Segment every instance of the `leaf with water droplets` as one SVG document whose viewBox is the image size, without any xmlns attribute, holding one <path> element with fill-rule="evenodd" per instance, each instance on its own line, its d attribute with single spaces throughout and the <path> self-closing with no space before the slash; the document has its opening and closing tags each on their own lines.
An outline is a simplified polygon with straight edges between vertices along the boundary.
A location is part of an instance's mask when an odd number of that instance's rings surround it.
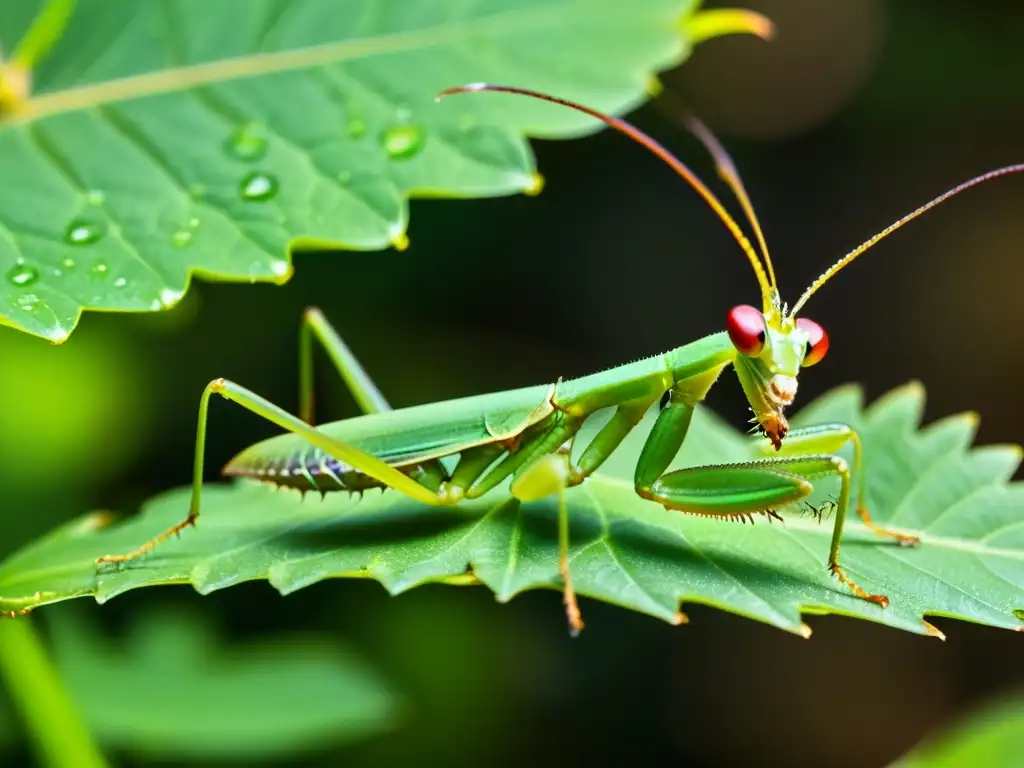
<svg viewBox="0 0 1024 768">
<path fill-rule="evenodd" d="M 394 160 L 402 160 L 412 158 L 423 148 L 426 137 L 424 131 L 416 125 L 396 125 L 387 127 L 381 134 L 381 143 L 387 156 Z"/>
<path fill-rule="evenodd" d="M 0 280 L 0 321 L 57 341 L 67 337 L 84 308 L 148 312 L 167 306 L 166 295 L 181 295 L 195 272 L 222 280 L 284 282 L 291 273 L 290 252 L 296 241 L 363 250 L 406 246 L 409 195 L 492 196 L 538 189 L 527 135 L 567 139 L 600 128 L 595 120 L 568 110 L 498 95 L 435 104 L 434 95 L 446 87 L 483 79 L 536 87 L 617 113 L 645 99 L 652 72 L 679 64 L 691 50 L 686 21 L 701 17 L 696 0 L 497 0 L 384 3 L 379 0 L 347 0 L 341 13 L 335 0 L 246 0 L 244 14 L 232 2 L 78 0 L 66 31 L 32 77 L 32 94 L 20 109 L 0 116 L 0 276 L 24 263 L 39 273 L 32 286 L 39 310 L 24 312 L 24 284 Z M 0 7 L 0 38 L 12 49 L 43 0 L 20 0 Z M 70 258 L 80 263 L 78 270 L 61 265 Z"/>
<path fill-rule="evenodd" d="M 870 533 L 854 514 L 848 519 L 842 546 L 842 564 L 865 588 L 890 596 L 888 609 L 856 598 L 830 577 L 825 565 L 833 526 L 793 507 L 780 509 L 783 521 L 747 526 L 672 512 L 639 497 L 633 489 L 633 470 L 657 412 L 657 405 L 593 478 L 565 493 L 571 516 L 571 575 L 579 593 L 678 623 L 680 601 L 713 605 L 803 635 L 810 633 L 800 613 L 839 613 L 926 635 L 940 635 L 923 617 L 942 615 L 1019 631 L 1024 607 L 1024 483 L 1008 483 L 1022 459 L 1018 446 L 971 447 L 977 421 L 962 414 L 920 429 L 924 393 L 918 385 L 894 390 L 865 410 L 857 387 L 842 388 L 809 405 L 793 421 L 800 426 L 842 421 L 857 429 L 863 440 L 868 506 L 876 520 L 921 537 L 921 545 L 909 549 Z M 254 579 L 267 579 L 285 595 L 330 577 L 372 577 L 396 594 L 427 582 L 484 583 L 503 602 L 528 589 L 559 587 L 554 498 L 522 504 L 508 498 L 507 486 L 453 508 L 427 507 L 393 491 L 368 493 L 358 500 L 339 492 L 320 498 L 243 482 L 206 486 L 199 525 L 125 566 L 96 568 L 95 557 L 130 550 L 180 520 L 188 506 L 188 487 L 153 498 L 138 517 L 102 529 L 99 514 L 66 526 L 0 563 L 0 610 L 14 610 L 87 595 L 103 601 L 137 587 L 188 582 L 203 594 Z M 701 409 L 673 467 L 750 460 L 753 446 L 734 430 Z M 838 491 L 834 480 L 821 480 L 811 501 L 819 503 Z M 557 598 L 551 598 L 552 621 L 560 621 Z"/>
</svg>

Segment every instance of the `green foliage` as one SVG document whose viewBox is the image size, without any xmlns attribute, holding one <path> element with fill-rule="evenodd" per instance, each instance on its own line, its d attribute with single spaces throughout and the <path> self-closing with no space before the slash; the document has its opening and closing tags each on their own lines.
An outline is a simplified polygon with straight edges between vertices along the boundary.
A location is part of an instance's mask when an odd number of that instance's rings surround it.
<svg viewBox="0 0 1024 768">
<path fill-rule="evenodd" d="M 924 745 L 916 748 L 907 756 L 893 764 L 892 768 L 959 768 L 963 766 L 975 766 L 987 768 L 1012 768 L 1019 765 L 1024 751 L 1024 695 L 991 704 L 976 712 L 948 732 L 926 741 Z"/>
<path fill-rule="evenodd" d="M 891 597 L 888 610 L 853 598 L 824 568 L 832 525 L 789 509 L 785 524 L 744 526 L 669 512 L 634 495 L 631 474 L 652 414 L 594 477 L 567 494 L 572 520 L 572 573 L 579 593 L 675 622 L 680 601 L 705 603 L 806 635 L 800 613 L 840 613 L 919 633 L 936 634 L 923 615 L 949 616 L 1006 628 L 1019 628 L 1024 580 L 1024 485 L 1007 482 L 1022 458 L 1017 446 L 970 447 L 977 420 L 962 414 L 918 430 L 923 404 L 923 389 L 913 384 L 894 391 L 864 411 L 858 388 L 840 388 L 807 407 L 794 423 L 846 422 L 861 431 L 865 451 L 869 506 L 876 520 L 922 536 L 922 545 L 908 550 L 868 532 L 851 515 L 840 557 L 849 574 L 865 588 Z M 487 584 L 502 602 L 527 589 L 558 586 L 554 500 L 520 505 L 501 490 L 454 508 L 427 508 L 396 493 L 368 492 L 361 501 L 330 493 L 324 500 L 241 482 L 206 487 L 199 525 L 139 561 L 96 569 L 94 558 L 131 549 L 184 516 L 190 491 L 183 488 L 155 498 L 138 517 L 108 528 L 103 513 L 82 517 L 13 555 L 0 568 L 0 608 L 10 610 L 91 595 L 101 602 L 135 587 L 189 582 L 203 594 L 249 580 L 266 578 L 285 595 L 329 576 L 375 578 L 394 594 L 431 581 Z M 750 443 L 704 410 L 699 413 L 674 467 L 749 458 Z M 835 488 L 824 480 L 814 496 L 820 504 Z"/>
<path fill-rule="evenodd" d="M 81 616 L 60 614 L 54 635 L 54 657 L 65 683 L 95 737 L 106 747 L 134 754 L 203 761 L 281 757 L 348 743 L 389 729 L 397 713 L 397 700 L 376 674 L 335 640 L 313 636 L 284 638 L 222 648 L 213 629 L 196 614 L 163 612 L 144 615 L 134 622 L 123 646 L 103 636 Z"/>
<path fill-rule="evenodd" d="M 498 97 L 465 97 L 436 105 L 433 94 L 446 87 L 479 80 L 504 81 L 543 89 L 615 112 L 642 101 L 652 73 L 686 59 L 697 0 L 534 0 L 384 4 L 374 0 L 350 0 L 343 9 L 330 0 L 248 0 L 243 11 L 235 4 L 180 0 L 146 4 L 131 0 L 81 0 L 53 48 L 32 73 L 32 90 L 23 104 L 9 93 L 6 120 L 0 124 L 0 158 L 5 169 L 0 201 L 0 321 L 58 342 L 67 338 L 83 309 L 156 311 L 179 301 L 193 274 L 233 281 L 286 281 L 292 272 L 291 249 L 405 247 L 409 196 L 469 197 L 537 190 L 539 182 L 525 136 L 565 138 L 597 129 L 596 121 L 557 107 Z M 43 3 L 27 0 L 6 5 L 0 16 L 0 40 L 20 40 Z M 719 21 L 695 27 L 702 37 L 741 31 Z M 0 67 L 0 90 L 15 88 Z"/>
</svg>

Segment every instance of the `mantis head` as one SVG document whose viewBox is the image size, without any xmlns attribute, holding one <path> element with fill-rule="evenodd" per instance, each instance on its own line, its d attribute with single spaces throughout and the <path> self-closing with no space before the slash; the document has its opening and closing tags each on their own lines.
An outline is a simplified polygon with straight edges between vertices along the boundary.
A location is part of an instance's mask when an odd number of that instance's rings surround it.
<svg viewBox="0 0 1024 768">
<path fill-rule="evenodd" d="M 812 295 L 839 271 L 892 232 L 954 195 L 990 179 L 1024 170 L 1024 163 L 996 169 L 966 181 L 919 207 L 858 246 L 833 264 L 806 289 L 791 309 L 781 302 L 765 238 L 744 186 L 731 158 L 707 127 L 692 115 L 683 115 L 683 122 L 711 154 L 720 177 L 733 192 L 753 231 L 759 246 L 757 251 L 719 200 L 691 170 L 655 140 L 627 122 L 573 102 L 527 89 L 483 83 L 474 83 L 445 90 L 436 97 L 438 101 L 451 94 L 490 91 L 518 94 L 558 104 L 592 116 L 639 143 L 661 159 L 690 184 L 722 221 L 740 246 L 750 263 L 761 290 L 762 308 L 740 305 L 730 310 L 726 319 L 727 332 L 737 351 L 734 367 L 757 423 L 778 451 L 788 430 L 784 411 L 795 399 L 799 371 L 820 362 L 829 348 L 828 336 L 817 322 L 796 316 Z"/>
<path fill-rule="evenodd" d="M 827 352 L 829 344 L 828 336 L 819 324 L 810 319 L 787 317 L 777 312 L 764 313 L 751 305 L 740 305 L 730 309 L 726 319 L 727 333 L 737 351 L 734 367 L 757 423 L 778 450 L 788 430 L 785 409 L 792 404 L 796 394 L 800 369 L 820 362 Z"/>
</svg>

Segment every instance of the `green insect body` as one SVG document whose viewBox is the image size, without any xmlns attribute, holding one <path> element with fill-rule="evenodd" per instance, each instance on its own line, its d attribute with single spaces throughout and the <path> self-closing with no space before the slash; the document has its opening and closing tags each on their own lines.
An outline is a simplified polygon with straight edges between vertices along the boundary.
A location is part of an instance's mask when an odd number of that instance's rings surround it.
<svg viewBox="0 0 1024 768">
<path fill-rule="evenodd" d="M 521 502 L 559 495 L 559 563 L 567 615 L 573 635 L 583 627 L 568 565 L 568 516 L 563 490 L 582 482 L 600 467 L 655 403 L 663 404 L 637 460 L 634 482 L 637 495 L 678 512 L 752 522 L 755 514 L 777 519 L 777 509 L 806 500 L 818 478 L 834 477 L 840 480 L 827 568 L 856 596 L 886 608 L 889 598 L 862 590 L 839 566 L 839 549 L 845 518 L 852 503 L 868 528 L 903 545 L 917 544 L 916 537 L 875 526 L 866 510 L 859 436 L 846 424 L 827 424 L 791 431 L 784 413 L 794 400 L 800 371 L 820 361 L 828 349 L 828 337 L 817 323 L 796 315 L 809 298 L 833 275 L 894 230 L 953 195 L 990 178 L 1024 170 L 1024 164 L 1004 167 L 967 181 L 912 212 L 840 259 L 810 286 L 791 309 L 781 303 L 763 234 L 732 160 L 706 128 L 692 117 L 687 125 L 714 157 L 720 175 L 735 193 L 757 237 L 761 257 L 718 200 L 686 166 L 634 126 L 577 104 L 526 89 L 475 83 L 446 91 L 437 98 L 460 92 L 499 91 L 546 100 L 589 114 L 650 149 L 689 183 L 723 221 L 748 258 L 762 291 L 762 309 L 742 305 L 728 312 L 725 330 L 656 356 L 572 380 L 393 410 L 346 345 L 317 309 L 306 311 L 300 337 L 300 413 L 297 417 L 238 384 L 220 378 L 210 383 L 201 397 L 191 504 L 184 520 L 131 552 L 100 557 L 98 563 L 120 563 L 140 556 L 196 522 L 199 518 L 208 405 L 214 393 L 237 403 L 288 431 L 243 450 L 223 469 L 226 475 L 252 477 L 281 486 L 324 492 L 390 488 L 428 505 L 450 505 L 486 494 L 511 478 L 510 493 Z M 732 364 L 759 428 L 766 437 L 761 458 L 744 463 L 666 471 L 685 440 L 694 411 L 725 369 Z M 313 340 L 322 343 L 365 415 L 319 426 L 313 426 Z M 573 462 L 575 436 L 589 416 L 609 407 L 614 413 Z M 850 463 L 836 453 L 849 444 L 854 449 Z"/>
</svg>

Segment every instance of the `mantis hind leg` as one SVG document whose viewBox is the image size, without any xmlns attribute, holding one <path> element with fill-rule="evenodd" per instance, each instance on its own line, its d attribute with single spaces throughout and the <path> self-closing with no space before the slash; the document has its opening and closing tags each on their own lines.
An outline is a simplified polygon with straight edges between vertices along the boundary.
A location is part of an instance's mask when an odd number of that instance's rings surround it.
<svg viewBox="0 0 1024 768">
<path fill-rule="evenodd" d="M 321 343 L 363 413 L 376 413 L 392 410 L 389 404 L 355 356 L 320 310 L 310 306 L 303 314 L 300 327 L 299 360 L 300 418 L 309 424 L 314 424 L 314 405 L 313 342 L 314 338 Z"/>
<path fill-rule="evenodd" d="M 97 563 L 117 563 L 134 559 L 153 549 L 157 545 L 196 523 L 199 515 L 203 476 L 206 431 L 210 397 L 215 394 L 235 402 L 254 413 L 291 432 L 298 434 L 326 453 L 386 486 L 400 491 L 415 500 L 432 505 L 448 504 L 455 500 L 447 498 L 444 494 L 431 490 L 404 473 L 373 456 L 353 446 L 330 437 L 276 405 L 243 387 L 224 379 L 216 379 L 206 386 L 200 402 L 193 475 L 193 488 L 188 514 L 186 518 L 134 550 L 125 554 L 105 555 L 97 559 Z"/>
<path fill-rule="evenodd" d="M 571 477 L 569 450 L 560 450 L 544 456 L 532 464 L 514 479 L 510 487 L 511 494 L 520 501 L 535 501 L 557 493 L 558 500 L 558 523 L 559 567 L 563 582 L 563 600 L 571 635 L 576 637 L 584 627 L 569 567 L 569 523 L 565 492 Z"/>
<path fill-rule="evenodd" d="M 866 505 L 866 492 L 863 466 L 861 441 L 856 431 L 847 425 L 838 423 L 833 423 L 791 430 L 779 452 L 771 451 L 770 455 L 780 457 L 812 453 L 823 453 L 834 454 L 846 444 L 851 442 L 853 449 L 850 473 L 856 480 L 856 507 L 858 515 L 866 527 L 875 534 L 894 539 L 902 546 L 915 546 L 921 541 L 917 536 L 891 530 L 875 523 L 872 519 Z M 771 449 L 765 449 L 766 454 Z"/>
</svg>

